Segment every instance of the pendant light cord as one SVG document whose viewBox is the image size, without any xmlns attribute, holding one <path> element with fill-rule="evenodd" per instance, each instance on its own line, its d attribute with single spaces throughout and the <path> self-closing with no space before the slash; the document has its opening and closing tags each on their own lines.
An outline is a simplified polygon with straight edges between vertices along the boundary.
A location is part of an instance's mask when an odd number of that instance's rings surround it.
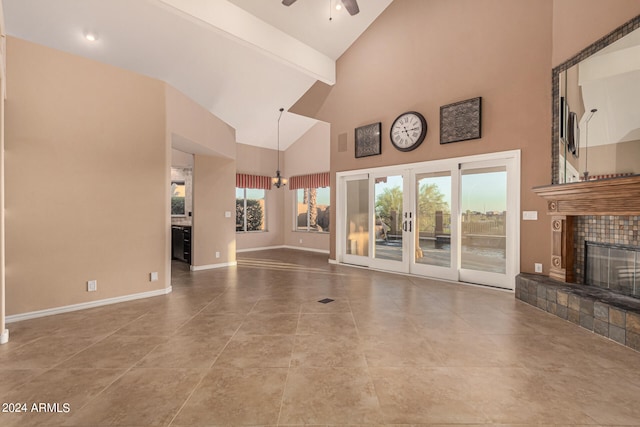
<svg viewBox="0 0 640 427">
<path fill-rule="evenodd" d="M 281 108 L 279 109 L 280 113 L 278 120 L 277 135 L 277 172 L 281 171 L 280 170 L 279 167 L 279 157 L 280 149 L 279 151 L 280 131 L 280 120 L 282 116 L 284 109 L 285 108 Z"/>
</svg>

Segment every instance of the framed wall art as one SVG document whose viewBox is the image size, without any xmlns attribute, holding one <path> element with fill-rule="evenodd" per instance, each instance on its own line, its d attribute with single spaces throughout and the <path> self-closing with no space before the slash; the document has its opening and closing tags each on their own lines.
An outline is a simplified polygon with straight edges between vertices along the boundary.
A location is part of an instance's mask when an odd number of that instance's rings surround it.
<svg viewBox="0 0 640 427">
<path fill-rule="evenodd" d="M 355 129 L 355 157 L 358 158 L 382 154 L 381 153 L 381 122 L 371 124 L 359 127 Z"/>
<path fill-rule="evenodd" d="M 455 142 L 481 138 L 481 97 L 458 102 L 440 107 L 440 144 L 445 144 Z"/>
</svg>

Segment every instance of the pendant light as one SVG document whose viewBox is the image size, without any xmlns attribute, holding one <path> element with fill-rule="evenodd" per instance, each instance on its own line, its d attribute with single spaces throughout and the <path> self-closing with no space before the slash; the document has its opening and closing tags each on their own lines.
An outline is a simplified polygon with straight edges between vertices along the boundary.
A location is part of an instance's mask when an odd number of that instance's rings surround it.
<svg viewBox="0 0 640 427">
<path fill-rule="evenodd" d="M 594 108 L 590 111 L 590 115 L 587 117 L 585 127 L 586 127 L 586 131 L 585 150 L 584 149 L 585 155 L 585 170 L 583 173 L 583 180 L 585 181 L 589 181 L 588 162 L 588 144 L 589 126 L 589 122 L 593 117 L 593 116 L 598 110 Z"/>
<path fill-rule="evenodd" d="M 280 108 L 279 111 L 280 112 L 278 120 L 277 133 L 277 167 L 276 176 L 272 178 L 272 185 L 279 188 L 287 184 L 288 180 L 281 176 L 279 164 L 280 150 L 279 151 L 280 131 L 280 121 L 284 108 Z"/>
</svg>

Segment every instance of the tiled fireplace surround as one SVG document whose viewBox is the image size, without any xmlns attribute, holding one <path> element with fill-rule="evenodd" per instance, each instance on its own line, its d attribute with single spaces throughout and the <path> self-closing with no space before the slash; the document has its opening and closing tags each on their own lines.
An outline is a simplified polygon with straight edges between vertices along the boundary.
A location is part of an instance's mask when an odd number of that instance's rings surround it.
<svg viewBox="0 0 640 427">
<path fill-rule="evenodd" d="M 573 231 L 574 237 L 574 275 L 576 283 L 570 284 L 543 276 L 523 273 L 517 277 L 515 294 L 516 298 L 617 342 L 640 351 L 640 299 L 618 294 L 591 286 L 583 286 L 584 269 L 585 241 L 589 241 L 640 247 L 640 216 L 605 216 L 587 215 L 574 217 Z"/>
</svg>

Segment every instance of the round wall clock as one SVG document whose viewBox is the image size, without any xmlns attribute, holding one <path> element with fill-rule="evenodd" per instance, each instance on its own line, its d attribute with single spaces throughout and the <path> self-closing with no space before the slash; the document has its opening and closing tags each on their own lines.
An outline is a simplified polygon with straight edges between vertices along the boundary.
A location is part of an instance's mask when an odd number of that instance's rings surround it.
<svg viewBox="0 0 640 427">
<path fill-rule="evenodd" d="M 401 114 L 392 124 L 390 132 L 390 139 L 395 148 L 401 151 L 410 151 L 418 147 L 425 139 L 427 131 L 427 123 L 423 115 L 417 112 L 412 111 Z"/>
</svg>

